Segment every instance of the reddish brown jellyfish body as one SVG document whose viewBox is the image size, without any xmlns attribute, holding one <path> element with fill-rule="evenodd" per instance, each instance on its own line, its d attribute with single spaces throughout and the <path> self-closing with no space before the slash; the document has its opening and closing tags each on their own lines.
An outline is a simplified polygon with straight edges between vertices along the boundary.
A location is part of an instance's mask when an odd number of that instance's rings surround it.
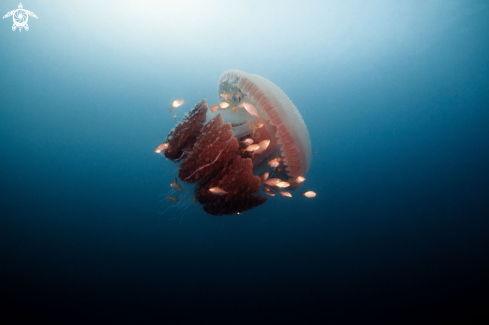
<svg viewBox="0 0 489 325">
<path fill-rule="evenodd" d="M 206 212 L 215 215 L 226 215 L 240 213 L 258 206 L 266 202 L 266 197 L 260 194 L 260 189 L 267 190 L 262 185 L 262 179 L 258 176 L 267 172 L 274 178 L 290 183 L 287 190 L 298 189 L 302 183 L 295 180 L 305 177 L 310 165 L 311 157 L 311 146 L 308 132 L 299 112 L 282 90 L 265 78 L 236 70 L 229 70 L 222 75 L 218 84 L 219 107 L 226 109 L 209 111 L 205 99 L 197 104 L 184 119 L 170 133 L 165 142 L 169 144 L 164 153 L 167 158 L 180 163 L 178 177 L 184 182 L 196 184 L 195 196 Z M 253 139 L 254 143 L 263 143 L 259 150 L 247 150 L 246 139 Z M 278 170 L 269 166 L 267 161 L 280 157 L 282 169 Z M 222 191 L 216 195 L 216 188 Z"/>
</svg>

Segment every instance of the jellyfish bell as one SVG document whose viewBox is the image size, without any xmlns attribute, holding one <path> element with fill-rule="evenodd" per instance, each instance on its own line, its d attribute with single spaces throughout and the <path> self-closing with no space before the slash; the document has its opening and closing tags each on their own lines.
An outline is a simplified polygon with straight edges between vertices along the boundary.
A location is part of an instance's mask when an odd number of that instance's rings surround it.
<svg viewBox="0 0 489 325">
<path fill-rule="evenodd" d="M 233 94 L 228 100 L 231 106 L 238 106 L 244 103 L 249 103 L 256 109 L 260 118 L 251 114 L 244 109 L 240 109 L 234 114 L 229 111 L 222 111 L 223 120 L 241 126 L 232 129 L 238 139 L 255 132 L 254 138 L 261 141 L 269 138 L 270 144 L 262 155 L 255 155 L 253 165 L 258 168 L 266 157 L 274 158 L 281 157 L 285 166 L 285 172 L 281 175 L 285 180 L 300 176 L 305 177 L 311 162 L 311 144 L 307 128 L 298 110 L 284 92 L 277 86 L 268 80 L 258 75 L 250 74 L 237 70 L 229 70 L 222 74 L 218 83 L 218 94 L 225 93 Z M 300 183 L 292 185 L 291 190 L 300 188 Z M 263 123 L 262 127 L 254 129 L 252 125 L 259 124 Z M 261 173 L 267 171 L 266 164 L 262 168 Z"/>
<path fill-rule="evenodd" d="M 217 115 L 210 111 L 204 99 L 169 133 L 166 142 L 168 146 L 164 153 L 167 158 L 180 162 L 178 177 L 184 182 L 196 184 L 195 196 L 206 212 L 215 215 L 221 215 L 241 213 L 264 203 L 268 199 L 259 193 L 262 186 L 262 179 L 258 176 L 267 173 L 285 184 L 290 184 L 287 189 L 292 190 L 301 187 L 301 182 L 292 182 L 299 177 L 305 177 L 311 163 L 311 146 L 308 132 L 300 114 L 290 100 L 281 89 L 265 78 L 236 70 L 229 70 L 222 75 L 218 84 L 218 98 L 221 109 Z M 279 171 L 270 167 L 266 162 L 277 157 L 285 167 Z M 247 151 L 246 139 L 252 139 L 254 143 L 261 144 L 259 150 Z M 215 195 L 215 188 L 222 190 L 225 195 Z M 271 195 L 271 190 L 263 187 L 265 194 Z M 234 109 L 240 107 L 246 109 Z"/>
</svg>

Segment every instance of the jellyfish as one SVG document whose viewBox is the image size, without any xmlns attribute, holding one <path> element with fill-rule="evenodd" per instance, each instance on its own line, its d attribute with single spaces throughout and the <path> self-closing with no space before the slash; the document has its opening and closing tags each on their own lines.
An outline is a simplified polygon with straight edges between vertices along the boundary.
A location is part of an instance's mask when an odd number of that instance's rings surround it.
<svg viewBox="0 0 489 325">
<path fill-rule="evenodd" d="M 311 144 L 307 128 L 298 110 L 280 88 L 265 78 L 237 70 L 228 70 L 220 78 L 218 84 L 218 97 L 220 109 L 210 111 L 205 99 L 198 103 L 170 133 L 165 142 L 169 144 L 164 153 L 167 158 L 179 164 L 178 176 L 182 182 L 195 184 L 195 197 L 207 213 L 214 215 L 228 215 L 240 213 L 254 208 L 266 202 L 267 198 L 261 194 L 261 190 L 271 193 L 271 189 L 262 184 L 264 180 L 259 175 L 267 174 L 291 184 L 286 190 L 297 190 L 301 185 L 311 164 Z M 267 144 L 252 152 L 246 150 L 251 138 L 255 144 Z M 282 163 L 280 167 L 271 168 L 267 162 L 275 158 Z M 216 195 L 212 188 L 220 188 L 225 194 Z M 275 188 L 276 193 L 281 190 Z"/>
</svg>

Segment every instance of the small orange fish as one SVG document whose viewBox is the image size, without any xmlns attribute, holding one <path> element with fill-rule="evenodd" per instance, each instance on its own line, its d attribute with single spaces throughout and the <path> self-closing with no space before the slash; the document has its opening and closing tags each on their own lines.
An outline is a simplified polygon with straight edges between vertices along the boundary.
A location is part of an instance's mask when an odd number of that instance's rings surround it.
<svg viewBox="0 0 489 325">
<path fill-rule="evenodd" d="M 269 174 L 270 173 L 266 172 L 260 175 L 260 177 L 261 181 L 263 182 L 268 179 L 269 175 Z"/>
<path fill-rule="evenodd" d="M 174 109 L 180 106 L 184 103 L 184 100 L 182 99 L 178 99 L 173 101 L 171 106 L 168 108 L 170 112 Z"/>
<path fill-rule="evenodd" d="M 300 194 L 302 195 L 300 196 L 304 196 L 308 198 L 314 198 L 316 195 L 317 194 L 313 191 L 308 191 Z"/>
<path fill-rule="evenodd" d="M 217 105 L 211 105 L 210 109 L 211 113 L 215 113 L 219 108 L 219 106 Z"/>
<path fill-rule="evenodd" d="M 170 184 L 171 187 L 179 192 L 184 193 L 184 189 L 182 188 L 180 184 L 178 184 L 177 179 L 178 178 L 174 178 L 174 182 Z"/>
<path fill-rule="evenodd" d="M 174 197 L 174 196 L 169 195 L 166 197 L 167 201 L 172 203 L 180 200 L 179 199 L 178 197 Z"/>
<path fill-rule="evenodd" d="M 258 144 L 252 144 L 248 146 L 246 146 L 248 147 L 244 150 L 250 152 L 254 152 L 260 149 L 260 145 Z"/>
<path fill-rule="evenodd" d="M 305 177 L 300 176 L 296 177 L 294 181 L 295 183 L 299 183 L 299 184 L 305 181 L 307 179 L 303 178 Z"/>
<path fill-rule="evenodd" d="M 275 168 L 279 166 L 279 162 L 276 157 L 275 159 L 273 159 L 269 161 L 268 160 L 268 165 L 273 168 Z"/>
<path fill-rule="evenodd" d="M 225 92 L 226 93 L 221 93 L 220 96 L 224 98 L 225 102 L 226 101 L 232 97 L 232 94 Z"/>
<path fill-rule="evenodd" d="M 279 182 L 274 186 L 276 186 L 280 188 L 285 188 L 290 186 L 290 183 L 289 183 L 285 181 L 281 181 Z"/>
<path fill-rule="evenodd" d="M 280 191 L 279 194 L 284 197 L 292 197 L 292 194 L 290 192 L 284 191 Z"/>
<path fill-rule="evenodd" d="M 264 140 L 258 143 L 258 144 L 260 148 L 254 152 L 258 154 L 264 152 L 268 147 L 270 143 L 270 140 L 268 139 L 266 140 Z"/>
<path fill-rule="evenodd" d="M 220 102 L 219 105 L 220 109 L 226 109 L 230 107 L 230 104 L 226 102 Z"/>
<path fill-rule="evenodd" d="M 177 115 L 174 115 L 173 118 L 176 119 L 177 117 Z"/>
<path fill-rule="evenodd" d="M 242 143 L 248 146 L 252 144 L 253 144 L 254 140 L 250 138 L 248 138 L 244 140 L 243 139 Z"/>
<path fill-rule="evenodd" d="M 282 181 L 278 178 L 269 178 L 271 179 L 267 179 L 264 183 L 270 186 L 276 186 L 277 182 L 278 183 Z"/>
<path fill-rule="evenodd" d="M 224 190 L 218 187 L 211 187 L 213 188 L 209 188 L 209 192 L 210 192 L 216 195 L 222 195 L 227 194 L 229 193 Z"/>
<path fill-rule="evenodd" d="M 264 188 L 265 195 L 266 194 L 270 196 L 275 196 L 275 192 L 274 194 L 269 188 L 265 187 Z"/>
<path fill-rule="evenodd" d="M 251 104 L 246 102 L 242 102 L 236 107 L 240 108 L 244 108 L 249 114 L 257 117 L 261 119 L 261 118 L 258 113 L 257 109 Z"/>
<path fill-rule="evenodd" d="M 154 152 L 160 154 L 168 148 L 169 144 L 167 143 L 163 143 L 161 144 L 156 148 Z"/>
</svg>

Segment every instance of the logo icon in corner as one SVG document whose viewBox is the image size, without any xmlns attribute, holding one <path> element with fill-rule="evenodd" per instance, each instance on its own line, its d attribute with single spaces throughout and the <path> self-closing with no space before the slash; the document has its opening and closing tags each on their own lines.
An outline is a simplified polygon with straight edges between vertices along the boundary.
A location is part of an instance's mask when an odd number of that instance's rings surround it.
<svg viewBox="0 0 489 325">
<path fill-rule="evenodd" d="M 13 16 L 13 20 L 12 31 L 15 31 L 17 27 L 18 28 L 20 33 L 23 27 L 27 32 L 29 29 L 29 27 L 27 23 L 28 21 L 28 16 L 30 16 L 37 19 L 38 18 L 33 12 L 23 9 L 23 5 L 19 2 L 18 9 L 10 11 L 5 16 L 4 14 L 3 19 L 8 17 Z"/>
</svg>

